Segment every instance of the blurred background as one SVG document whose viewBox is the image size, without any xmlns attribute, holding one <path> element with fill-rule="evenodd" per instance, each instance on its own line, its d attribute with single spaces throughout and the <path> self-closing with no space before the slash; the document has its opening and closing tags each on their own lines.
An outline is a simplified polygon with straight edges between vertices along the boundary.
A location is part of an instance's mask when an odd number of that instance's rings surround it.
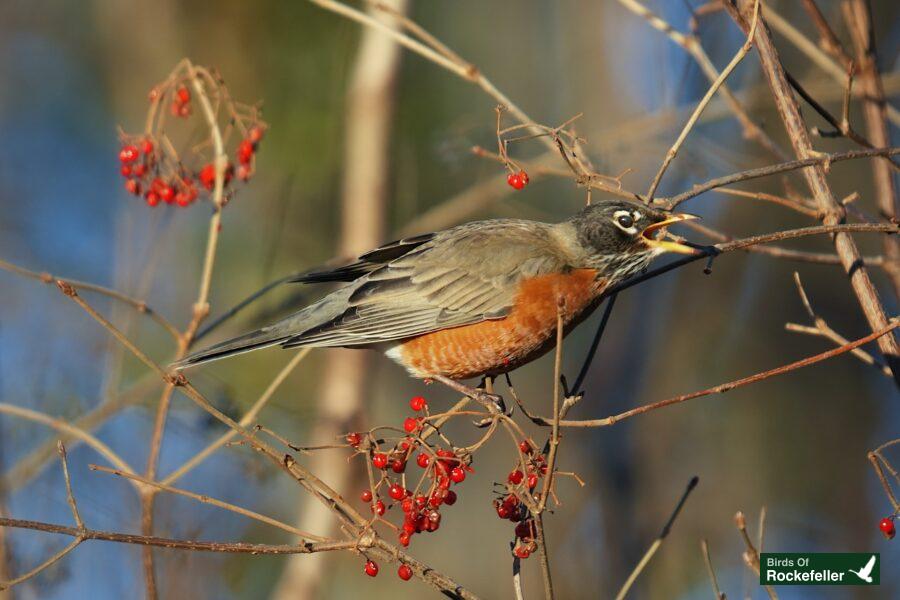
<svg viewBox="0 0 900 600">
<path fill-rule="evenodd" d="M 182 328 L 191 317 L 210 210 L 207 203 L 185 210 L 147 206 L 121 188 L 116 127 L 142 130 L 148 90 L 183 57 L 219 69 L 234 98 L 262 105 L 270 128 L 259 152 L 257 176 L 226 209 L 210 304 L 215 317 L 272 280 L 403 235 L 499 215 L 560 221 L 580 209 L 586 198 L 571 180 L 536 177 L 521 193 L 508 188 L 501 164 L 471 155 L 473 144 L 495 149 L 493 101 L 480 90 L 434 65 L 306 2 L 5 0 L 0 12 L 0 258 L 28 268 L 107 285 L 144 299 Z M 560 480 L 561 507 L 546 519 L 559 598 L 612 597 L 660 529 L 691 475 L 701 481 L 665 544 L 635 585 L 634 598 L 707 598 L 711 593 L 698 542 L 707 538 L 721 585 L 730 597 L 764 597 L 740 558 L 744 547 L 731 519 L 738 509 L 746 511 L 753 536 L 760 508 L 767 507 L 765 550 L 882 552 L 881 588 L 780 587 L 781 598 L 898 597 L 900 544 L 883 540 L 876 524 L 891 508 L 866 459 L 866 451 L 899 434 L 898 394 L 889 378 L 847 355 L 781 378 L 660 410 L 606 429 L 566 431 L 559 466 L 578 472 L 587 485 Z M 407 14 L 477 67 L 536 121 L 552 125 L 584 112 L 576 126 L 598 171 L 613 174 L 632 168 L 624 187 L 643 191 L 709 81 L 682 49 L 616 2 L 408 2 Z M 599 417 L 757 372 L 828 349 L 830 342 L 785 331 L 785 321 L 808 322 L 791 278 L 798 269 L 816 310 L 851 340 L 869 331 L 839 267 L 773 260 L 753 253 L 722 256 L 708 277 L 699 263 L 622 293 L 573 418 Z M 0 402 L 33 408 L 71 421 L 90 414 L 95 435 L 142 471 L 161 386 L 82 311 L 51 287 L 0 270 Z M 410 396 L 423 393 L 433 406 L 448 406 L 456 397 L 435 385 L 427 388 L 380 355 L 336 350 L 311 352 L 280 388 L 258 420 L 299 444 L 314 443 L 354 429 L 401 422 Z M 387 565 L 376 580 L 362 575 L 362 558 L 348 554 L 308 557 L 233 556 L 157 550 L 160 593 L 169 598 L 431 597 L 435 592 L 420 582 L 401 583 Z M 492 482 L 506 478 L 513 454 L 499 435 L 480 454 L 454 508 L 446 509 L 441 532 L 416 538 L 410 550 L 485 598 L 512 598 L 508 542 L 513 532 L 491 507 Z M 58 434 L 37 424 L 0 414 L 0 513 L 24 519 L 70 523 L 59 464 L 39 457 Z M 330 522 L 289 480 L 243 446 L 223 449 L 180 481 L 180 485 L 326 533 Z M 135 598 L 144 593 L 139 548 L 89 541 L 48 571 L 12 591 L 14 598 Z M 775 162 L 746 139 L 728 109 L 716 99 L 661 183 L 661 195 L 675 193 L 714 176 Z M 88 527 L 139 532 L 140 504 L 128 482 L 86 468 L 100 459 L 90 448 L 72 445 L 70 460 L 74 490 Z M 190 378 L 225 413 L 240 416 L 293 354 L 270 349 L 199 369 Z M 288 537 L 207 505 L 163 494 L 157 500 L 156 534 L 172 537 L 281 543 Z M 815 224 L 775 205 L 707 193 L 682 207 L 734 237 Z M 170 473 L 224 430 L 177 394 L 165 433 L 159 473 Z M 325 290 L 284 285 L 217 329 L 203 344 L 243 332 L 315 298 Z M 767 132 L 789 149 L 753 52 L 728 81 Z M 900 6 L 890 0 L 871 1 L 888 97 L 899 91 Z M 90 300 L 161 363 L 171 358 L 171 341 L 155 324 L 94 295 Z M 68 541 L 35 532 L 3 531 L 7 573 L 20 575 Z M 842 89 L 776 33 L 787 67 L 837 115 Z M 700 18 L 697 33 L 717 67 L 725 66 L 744 39 L 725 13 Z M 366 484 L 358 460 L 347 467 L 345 450 L 304 458 L 315 472 L 355 499 Z M 875 214 L 870 163 L 857 161 L 833 165 L 829 179 L 837 196 L 859 191 L 859 206 Z M 516 387 L 534 411 L 548 413 L 553 361 L 547 357 L 514 373 Z M 573 379 L 590 341 L 599 313 L 566 339 L 563 370 Z M 700 1 L 648 0 L 647 5 L 683 32 Z M 812 39 L 816 33 L 799 3 L 783 1 L 772 4 Z M 540 594 L 539 568 L 535 558 L 524 563 L 526 598 Z M 850 50 L 837 1 L 818 2 Z M 512 157 L 543 159 L 544 146 L 533 142 L 511 146 Z M 889 315 L 900 309 L 885 276 L 874 270 Z M 790 247 L 825 252 L 832 247 L 826 238 L 793 241 Z M 744 189 L 779 193 L 780 179 L 743 184 Z M 856 236 L 864 254 L 881 254 L 878 238 Z M 820 151 L 851 149 L 845 140 L 818 140 Z M 478 432 L 459 426 L 454 439 L 475 439 Z M 810 124 L 825 125 L 805 107 Z M 857 102 L 850 119 L 862 123 Z"/>
</svg>

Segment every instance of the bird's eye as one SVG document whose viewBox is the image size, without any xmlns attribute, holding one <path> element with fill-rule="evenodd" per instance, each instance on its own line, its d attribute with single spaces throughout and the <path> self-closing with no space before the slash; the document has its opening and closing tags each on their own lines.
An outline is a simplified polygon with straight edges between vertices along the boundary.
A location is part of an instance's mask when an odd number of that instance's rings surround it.
<svg viewBox="0 0 900 600">
<path fill-rule="evenodd" d="M 617 217 L 617 224 L 624 229 L 628 229 L 632 227 L 634 223 L 634 220 L 632 216 L 627 214 L 624 214 Z"/>
</svg>

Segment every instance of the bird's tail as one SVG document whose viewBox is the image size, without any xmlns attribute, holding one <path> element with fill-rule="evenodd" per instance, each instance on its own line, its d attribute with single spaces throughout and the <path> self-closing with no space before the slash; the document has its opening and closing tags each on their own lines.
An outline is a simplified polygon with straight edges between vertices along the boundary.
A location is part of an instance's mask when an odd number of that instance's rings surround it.
<svg viewBox="0 0 900 600">
<path fill-rule="evenodd" d="M 228 340 L 196 352 L 171 365 L 170 368 L 178 370 L 262 348 L 291 342 L 291 347 L 302 346 L 320 346 L 329 344 L 309 340 L 301 342 L 299 339 L 305 332 L 331 322 L 346 310 L 348 299 L 355 288 L 348 286 L 299 311 L 263 328 Z"/>
<path fill-rule="evenodd" d="M 291 334 L 281 327 L 269 326 L 222 342 L 191 354 L 179 361 L 172 363 L 169 367 L 178 370 L 262 348 L 279 344 L 290 338 Z"/>
</svg>

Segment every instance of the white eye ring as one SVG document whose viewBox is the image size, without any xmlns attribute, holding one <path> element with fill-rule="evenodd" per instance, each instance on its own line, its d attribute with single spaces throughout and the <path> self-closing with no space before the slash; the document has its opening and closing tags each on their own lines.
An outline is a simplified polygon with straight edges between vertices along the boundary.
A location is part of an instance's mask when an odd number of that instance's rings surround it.
<svg viewBox="0 0 900 600">
<path fill-rule="evenodd" d="M 641 213 L 637 211 L 633 213 L 626 210 L 619 210 L 614 213 L 612 220 L 617 227 L 630 235 L 635 235 L 637 232 L 637 228 L 634 223 L 642 217 Z"/>
</svg>

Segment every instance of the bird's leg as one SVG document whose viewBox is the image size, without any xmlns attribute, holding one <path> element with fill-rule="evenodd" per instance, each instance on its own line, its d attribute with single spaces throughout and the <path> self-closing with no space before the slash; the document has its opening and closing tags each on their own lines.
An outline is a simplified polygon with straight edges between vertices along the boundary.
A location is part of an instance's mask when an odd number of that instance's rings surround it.
<svg viewBox="0 0 900 600">
<path fill-rule="evenodd" d="M 508 410 L 505 405 L 504 399 L 501 395 L 494 393 L 494 378 L 487 375 L 483 377 L 479 388 L 484 390 L 484 391 L 493 401 L 498 412 L 505 414 L 507 416 L 512 416 L 511 408 Z"/>
</svg>

